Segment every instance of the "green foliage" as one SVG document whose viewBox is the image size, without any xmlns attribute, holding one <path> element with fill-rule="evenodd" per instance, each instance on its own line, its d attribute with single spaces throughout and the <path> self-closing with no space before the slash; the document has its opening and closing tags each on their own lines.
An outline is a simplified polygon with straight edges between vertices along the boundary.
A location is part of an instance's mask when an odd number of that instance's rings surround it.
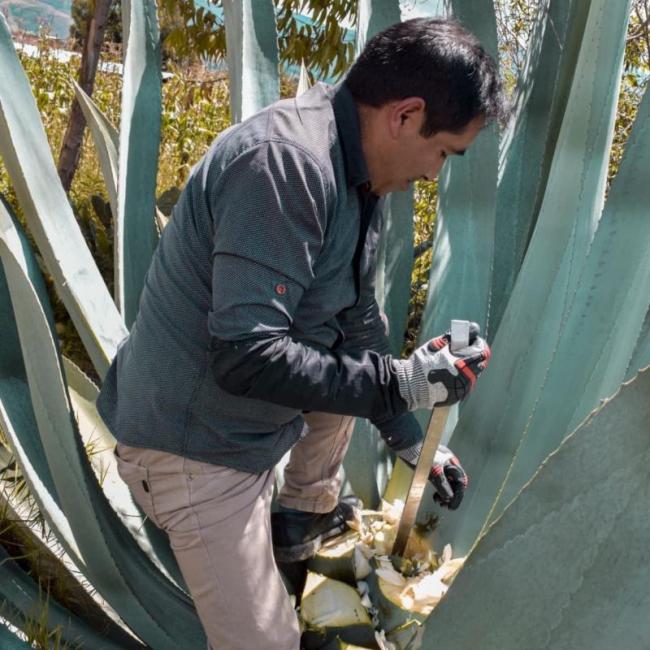
<svg viewBox="0 0 650 650">
<path fill-rule="evenodd" d="M 345 39 L 346 31 L 344 24 L 354 24 L 356 20 L 357 3 L 353 0 L 282 0 L 278 4 L 278 25 L 281 60 L 289 64 L 298 65 L 303 62 L 316 78 L 329 77 L 339 77 L 348 67 L 354 58 L 354 42 Z M 295 14 L 306 10 L 312 12 L 313 24 L 296 18 Z"/>
<path fill-rule="evenodd" d="M 285 64 L 299 66 L 303 61 L 315 78 L 342 75 L 354 58 L 354 43 L 346 37 L 345 24 L 355 24 L 357 5 L 356 0 L 275 0 L 278 24 L 280 59 Z M 225 29 L 222 19 L 195 0 L 160 0 L 161 14 L 170 24 L 167 31 L 163 28 L 163 46 L 172 56 L 184 60 L 195 57 L 202 59 L 223 59 L 226 51 Z M 221 0 L 209 0 L 201 4 L 221 8 Z M 298 17 L 296 13 L 311 13 L 313 23 Z"/>
</svg>

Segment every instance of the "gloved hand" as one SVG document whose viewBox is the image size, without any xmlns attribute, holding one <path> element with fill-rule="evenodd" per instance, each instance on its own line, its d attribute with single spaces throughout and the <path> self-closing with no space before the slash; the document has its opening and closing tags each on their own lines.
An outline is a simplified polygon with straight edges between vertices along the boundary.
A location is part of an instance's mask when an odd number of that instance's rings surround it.
<svg viewBox="0 0 650 650">
<path fill-rule="evenodd" d="M 468 485 L 468 477 L 457 458 L 450 449 L 441 444 L 437 449 L 429 476 L 429 480 L 434 488 L 434 500 L 442 506 L 454 510 L 458 509 Z M 423 445 L 419 442 L 418 444 L 403 450 L 396 451 L 396 454 L 414 469 Z"/>
<path fill-rule="evenodd" d="M 431 340 L 414 351 L 410 358 L 403 360 L 393 360 L 397 374 L 400 394 L 407 403 L 410 411 L 420 408 L 431 408 L 435 405 L 444 406 L 452 405 L 465 398 L 473 388 L 479 375 L 487 366 L 490 355 L 490 349 L 486 341 L 478 335 L 480 330 L 476 322 L 470 325 L 470 338 L 468 346 L 451 352 L 449 345 L 451 336 L 449 332 Z"/>
</svg>

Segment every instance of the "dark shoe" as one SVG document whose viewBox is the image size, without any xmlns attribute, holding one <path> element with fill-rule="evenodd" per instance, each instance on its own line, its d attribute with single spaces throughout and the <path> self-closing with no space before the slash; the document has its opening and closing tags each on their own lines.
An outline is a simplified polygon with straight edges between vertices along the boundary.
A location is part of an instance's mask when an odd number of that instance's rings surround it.
<svg viewBox="0 0 650 650">
<path fill-rule="evenodd" d="M 362 507 L 362 502 L 356 497 L 351 495 L 342 498 L 334 509 L 328 513 L 313 513 L 294 510 L 282 510 L 271 514 L 272 535 L 275 558 L 277 562 L 297 562 L 314 556 L 324 541 L 343 532 L 349 528 L 346 522 L 355 519 L 354 510 Z"/>
</svg>

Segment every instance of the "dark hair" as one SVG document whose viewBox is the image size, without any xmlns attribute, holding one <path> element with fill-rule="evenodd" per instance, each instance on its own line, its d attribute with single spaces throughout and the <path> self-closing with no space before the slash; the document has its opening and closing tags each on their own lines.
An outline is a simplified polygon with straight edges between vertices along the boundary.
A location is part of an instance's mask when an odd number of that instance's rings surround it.
<svg viewBox="0 0 650 650">
<path fill-rule="evenodd" d="M 421 135 L 428 137 L 439 131 L 460 132 L 475 118 L 482 115 L 487 123 L 504 118 L 506 112 L 497 65 L 475 36 L 466 30 L 455 19 L 427 18 L 415 18 L 391 26 L 374 36 L 367 44 L 347 74 L 346 84 L 357 102 L 378 108 L 391 101 L 414 96 L 424 98 L 426 105 L 426 118 Z"/>
</svg>

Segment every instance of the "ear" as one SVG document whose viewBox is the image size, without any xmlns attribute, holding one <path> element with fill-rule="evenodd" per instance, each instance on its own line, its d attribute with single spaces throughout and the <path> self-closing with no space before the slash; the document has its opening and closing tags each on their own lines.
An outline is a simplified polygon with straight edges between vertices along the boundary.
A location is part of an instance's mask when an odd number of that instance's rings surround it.
<svg viewBox="0 0 650 650">
<path fill-rule="evenodd" d="M 425 102 L 423 98 L 419 97 L 411 97 L 395 101 L 390 103 L 387 115 L 389 122 L 389 130 L 391 137 L 395 138 L 404 133 L 419 133 L 425 116 Z"/>
</svg>

